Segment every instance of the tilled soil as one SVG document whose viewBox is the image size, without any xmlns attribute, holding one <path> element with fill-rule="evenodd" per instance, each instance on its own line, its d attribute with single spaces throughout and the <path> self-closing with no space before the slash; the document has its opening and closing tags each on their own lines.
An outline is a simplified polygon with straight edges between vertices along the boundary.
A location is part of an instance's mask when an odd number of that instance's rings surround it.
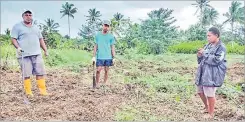
<svg viewBox="0 0 245 122">
<path fill-rule="evenodd" d="M 1 77 L 1 81 L 3 81 L 1 84 L 1 109 L 0 120 L 74 120 L 81 120 L 85 121 L 94 120 L 112 120 L 114 112 L 120 104 L 127 100 L 124 96 L 118 93 L 117 94 L 113 93 L 113 88 L 109 91 L 104 91 L 107 89 L 92 89 L 90 84 L 82 82 L 87 78 L 81 74 L 76 74 L 76 75 L 61 73 L 62 71 L 52 72 L 47 76 L 47 81 L 46 85 L 51 95 L 49 96 L 40 96 L 35 82 L 32 82 L 34 97 L 28 99 L 32 104 L 24 104 L 24 100 L 22 88 L 21 79 L 20 73 L 16 72 L 2 72 Z"/>
<path fill-rule="evenodd" d="M 92 72 L 90 71 L 86 73 L 73 73 L 66 70 L 53 70 L 48 71 L 46 86 L 51 96 L 40 96 L 35 80 L 32 82 L 34 97 L 28 99 L 32 104 L 24 104 L 23 87 L 20 73 L 17 71 L 6 71 L 1 70 L 0 109 L 0 120 L 58 120 L 81 121 L 98 121 L 114 120 L 115 112 L 121 110 L 123 106 L 137 106 L 149 113 L 159 116 L 165 116 L 177 118 L 173 120 L 203 120 L 203 113 L 202 113 L 203 106 L 199 97 L 195 96 L 184 103 L 173 102 L 165 97 L 159 97 L 153 100 L 148 100 L 144 98 L 140 98 L 136 101 L 133 94 L 135 89 L 137 86 L 125 84 L 114 84 L 112 83 L 110 88 L 108 87 L 96 89 L 92 89 Z M 243 108 L 238 108 L 238 106 L 230 100 L 226 99 L 221 96 L 218 96 L 216 114 L 216 120 L 245 120 L 244 112 Z M 228 74 L 237 78 L 244 77 L 244 64 L 236 64 L 228 69 Z M 180 74 L 185 73 L 191 73 L 195 72 L 194 69 L 191 70 L 184 68 L 178 70 Z M 158 68 L 155 72 L 165 72 L 171 70 L 177 70 L 175 69 L 170 69 Z M 242 97 L 238 104 L 243 105 L 245 103 Z"/>
</svg>

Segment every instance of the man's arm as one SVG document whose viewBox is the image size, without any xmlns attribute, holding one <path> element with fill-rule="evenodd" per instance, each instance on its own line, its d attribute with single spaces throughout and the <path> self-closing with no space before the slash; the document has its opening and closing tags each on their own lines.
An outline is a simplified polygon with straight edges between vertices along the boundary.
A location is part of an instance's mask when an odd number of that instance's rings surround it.
<svg viewBox="0 0 245 122">
<path fill-rule="evenodd" d="M 114 59 L 115 55 L 115 45 L 111 45 L 111 50 L 112 56 Z"/>
<path fill-rule="evenodd" d="M 19 49 L 20 47 L 17 41 L 19 34 L 18 30 L 18 26 L 16 24 L 12 29 L 11 33 L 12 43 L 16 49 Z"/>
<path fill-rule="evenodd" d="M 18 43 L 16 39 L 14 38 L 12 38 L 12 43 L 16 49 L 20 48 Z"/>
<path fill-rule="evenodd" d="M 48 55 L 47 50 L 47 48 L 42 35 L 41 31 L 39 29 L 38 34 L 39 40 L 41 48 L 42 48 L 45 53 L 46 57 Z"/>
<path fill-rule="evenodd" d="M 113 59 L 115 56 L 115 47 L 116 39 L 113 35 L 113 39 L 112 37 L 110 44 L 111 42 L 111 52 Z"/>
<path fill-rule="evenodd" d="M 40 38 L 39 41 L 40 41 L 40 45 L 44 52 L 47 52 L 47 48 L 43 38 Z"/>
<path fill-rule="evenodd" d="M 97 50 L 97 44 L 95 44 L 94 47 L 93 53 L 93 57 L 95 57 Z"/>
</svg>

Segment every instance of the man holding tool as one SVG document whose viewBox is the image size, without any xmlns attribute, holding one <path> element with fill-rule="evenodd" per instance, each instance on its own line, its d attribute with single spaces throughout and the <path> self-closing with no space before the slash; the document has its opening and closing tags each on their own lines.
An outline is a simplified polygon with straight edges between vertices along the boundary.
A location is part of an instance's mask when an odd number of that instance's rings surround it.
<svg viewBox="0 0 245 122">
<path fill-rule="evenodd" d="M 19 63 L 21 67 L 24 78 L 24 87 L 25 91 L 28 96 L 33 96 L 33 94 L 31 88 L 31 78 L 30 80 L 31 75 L 36 75 L 37 84 L 39 88 L 41 96 L 42 95 L 48 95 L 47 90 L 46 92 L 45 78 L 44 80 L 45 71 L 44 62 L 42 57 L 40 45 L 44 51 L 45 56 L 48 56 L 47 48 L 43 39 L 42 35 L 40 31 L 32 22 L 33 22 L 32 15 L 32 11 L 28 10 L 25 10 L 22 14 L 23 21 L 14 25 L 12 29 L 11 35 L 13 44 L 17 50 L 17 58 Z M 23 59 L 21 58 L 23 55 Z"/>
<path fill-rule="evenodd" d="M 100 73 L 104 66 L 105 75 L 104 73 L 104 83 L 106 84 L 108 77 L 109 66 L 111 66 L 114 64 L 115 60 L 114 58 L 115 54 L 115 48 L 114 43 L 115 45 L 115 39 L 113 35 L 109 33 L 110 25 L 110 21 L 104 19 L 103 24 L 102 32 L 99 32 L 95 37 L 95 43 L 93 55 L 92 61 L 95 62 L 96 62 L 97 71 L 96 74 L 96 86 L 98 86 L 99 81 L 100 77 Z"/>
</svg>

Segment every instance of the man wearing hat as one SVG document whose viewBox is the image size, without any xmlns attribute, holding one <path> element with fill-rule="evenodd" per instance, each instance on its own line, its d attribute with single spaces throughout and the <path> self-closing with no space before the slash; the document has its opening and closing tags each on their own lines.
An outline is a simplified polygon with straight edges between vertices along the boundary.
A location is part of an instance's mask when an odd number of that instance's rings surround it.
<svg viewBox="0 0 245 122">
<path fill-rule="evenodd" d="M 93 56 L 92 61 L 95 62 L 96 62 L 97 71 L 96 74 L 96 86 L 99 82 L 101 69 L 102 71 L 103 67 L 105 72 L 104 77 L 104 83 L 106 83 L 108 78 L 109 65 L 110 66 L 112 66 L 114 62 L 115 52 L 115 48 L 114 43 L 115 45 L 115 40 L 114 36 L 110 33 L 109 34 L 110 26 L 110 21 L 106 20 L 104 20 L 103 23 L 102 32 L 98 32 L 95 37 L 95 43 Z"/>
<path fill-rule="evenodd" d="M 24 76 L 24 88 L 27 95 L 32 96 L 33 96 L 31 88 L 31 78 L 30 80 L 31 75 L 36 75 L 37 84 L 41 95 L 48 95 L 47 91 L 46 90 L 45 80 L 43 76 L 45 75 L 45 70 L 44 63 L 41 52 L 41 47 L 44 51 L 45 56 L 48 56 L 48 54 L 46 46 L 41 33 L 38 27 L 35 26 L 32 22 L 33 22 L 32 15 L 32 11 L 30 10 L 24 10 L 22 14 L 23 21 L 18 23 L 14 25 L 11 32 L 12 42 L 15 47 L 17 50 L 17 58 L 23 72 L 22 72 Z M 21 58 L 21 57 L 23 54 L 23 62 Z M 23 65 L 22 64 L 24 63 L 24 67 L 22 67 Z"/>
</svg>

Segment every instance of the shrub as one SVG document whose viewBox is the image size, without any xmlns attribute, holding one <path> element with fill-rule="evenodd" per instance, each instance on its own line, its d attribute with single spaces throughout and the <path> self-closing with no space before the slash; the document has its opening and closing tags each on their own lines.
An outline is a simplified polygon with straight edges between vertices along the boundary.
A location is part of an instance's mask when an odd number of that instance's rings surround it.
<svg viewBox="0 0 245 122">
<path fill-rule="evenodd" d="M 242 46 L 237 43 L 229 43 L 226 45 L 227 51 L 227 53 L 237 54 L 241 54 L 244 55 L 245 48 L 243 47 L 245 46 Z"/>
<path fill-rule="evenodd" d="M 168 51 L 172 53 L 182 53 L 193 54 L 197 52 L 197 48 L 198 49 L 204 46 L 207 42 L 205 41 L 189 41 L 187 42 L 183 42 L 176 45 L 173 45 L 168 48 Z"/>
<path fill-rule="evenodd" d="M 174 53 L 178 53 L 195 54 L 197 51 L 197 49 L 203 47 L 206 43 L 207 45 L 207 41 L 186 41 L 188 42 L 184 42 L 174 45 L 170 46 L 168 49 L 169 52 Z M 242 46 L 234 42 L 232 43 L 224 44 L 226 45 L 227 53 L 236 54 L 244 54 L 245 49 L 244 46 Z"/>
</svg>

